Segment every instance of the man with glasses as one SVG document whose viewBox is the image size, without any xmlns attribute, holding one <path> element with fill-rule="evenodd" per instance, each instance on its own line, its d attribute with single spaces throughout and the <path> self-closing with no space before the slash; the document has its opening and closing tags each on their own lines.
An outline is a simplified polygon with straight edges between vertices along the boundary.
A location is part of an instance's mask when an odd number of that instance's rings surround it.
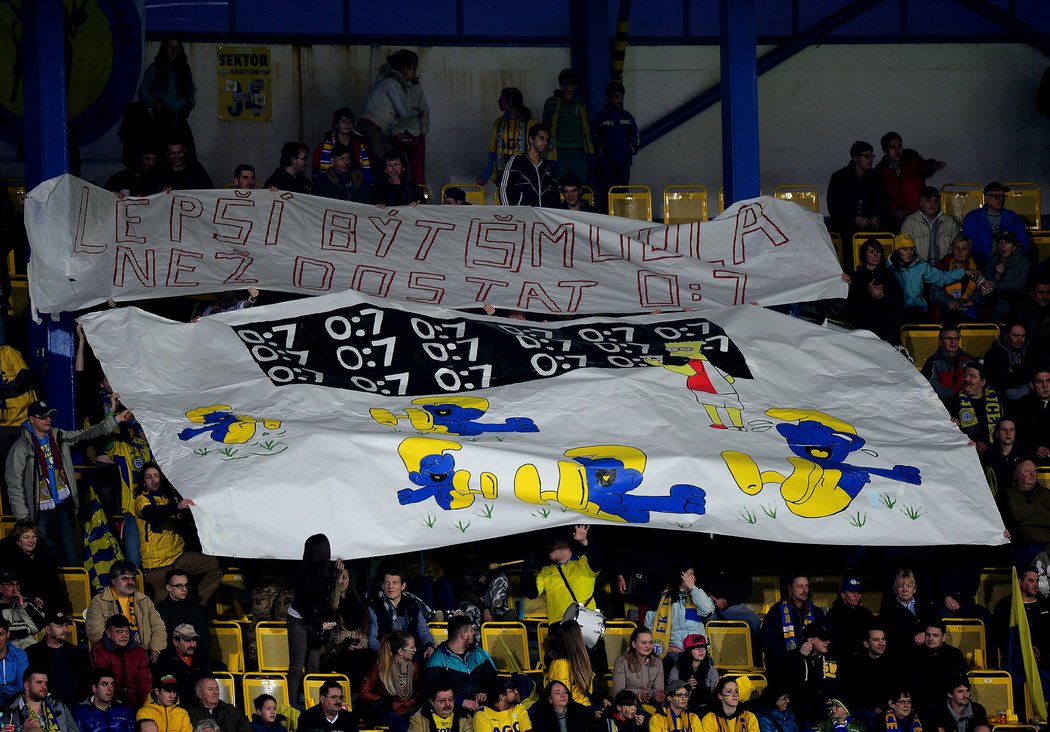
<svg viewBox="0 0 1050 732">
<path fill-rule="evenodd" d="M 102 638 L 107 619 L 118 614 L 128 618 L 133 635 L 141 646 L 147 650 L 151 663 L 155 663 L 161 650 L 167 646 L 167 629 L 153 602 L 136 587 L 135 566 L 124 560 L 112 563 L 108 586 L 92 598 L 86 617 L 86 633 L 90 643 L 98 643 Z"/>
<path fill-rule="evenodd" d="M 312 192 L 312 184 L 309 178 L 304 174 L 309 164 L 309 149 L 303 142 L 285 142 L 282 147 L 278 166 L 264 184 L 264 188 L 308 194 Z"/>
<path fill-rule="evenodd" d="M 357 725 L 353 715 L 347 708 L 344 690 L 340 684 L 336 681 L 329 679 L 324 682 L 320 688 L 318 703 L 299 715 L 298 728 L 304 730 L 319 730 L 347 732 L 356 732 Z"/>
<path fill-rule="evenodd" d="M 165 589 L 168 596 L 156 604 L 156 608 L 167 629 L 167 636 L 170 641 L 177 627 L 187 624 L 191 626 L 199 636 L 196 646 L 196 652 L 208 658 L 210 652 L 209 622 L 204 607 L 187 599 L 191 586 L 188 575 L 182 569 L 170 569 L 165 576 Z"/>
<path fill-rule="evenodd" d="M 461 708 L 457 708 L 455 702 L 455 695 L 451 687 L 438 685 L 431 692 L 430 699 L 410 720 L 407 732 L 474 732 L 474 726 L 471 718 L 467 712 Z"/>
<path fill-rule="evenodd" d="M 865 141 L 855 141 L 850 149 L 851 162 L 831 175 L 827 192 L 827 203 L 831 221 L 828 230 L 841 235 L 846 251 L 852 251 L 850 243 L 854 234 L 861 231 L 889 231 L 890 222 L 883 222 L 882 218 L 888 208 L 888 199 L 884 184 L 880 176 L 873 171 L 873 146 Z"/>
<path fill-rule="evenodd" d="M 1000 234 L 1004 232 L 1011 232 L 1016 236 L 1018 244 L 1025 253 L 1029 251 L 1029 237 L 1024 222 L 1019 215 L 1005 207 L 1005 196 L 1011 189 L 998 181 L 992 181 L 983 188 L 985 205 L 970 212 L 964 218 L 962 232 L 971 239 L 973 244 L 972 255 L 982 267 L 990 257 Z"/>
</svg>

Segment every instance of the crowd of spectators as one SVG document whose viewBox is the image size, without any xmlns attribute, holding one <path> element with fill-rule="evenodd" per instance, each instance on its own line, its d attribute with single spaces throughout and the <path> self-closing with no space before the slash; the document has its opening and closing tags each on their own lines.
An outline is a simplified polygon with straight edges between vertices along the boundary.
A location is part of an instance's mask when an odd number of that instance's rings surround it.
<svg viewBox="0 0 1050 732">
<path fill-rule="evenodd" d="M 585 526 L 550 541 L 540 568 L 531 555 L 503 545 L 437 554 L 438 571 L 407 573 L 403 558 L 334 562 L 327 536 L 311 536 L 288 585 L 259 573 L 253 597 L 254 620 L 283 619 L 288 626 L 290 706 L 266 694 L 255 699 L 253 719 L 222 700 L 214 674 L 227 669 L 211 652 L 210 621 L 224 568 L 195 544 L 190 501 L 165 479 L 133 414 L 120 403 L 81 339 L 77 365 L 87 421 L 81 430 L 61 430 L 17 349 L 0 345 L 4 389 L 0 452 L 5 456 L 5 508 L 17 521 L 0 546 L 0 705 L 17 729 L 39 727 L 45 732 L 159 731 L 282 732 L 293 713 L 304 732 L 382 727 L 401 732 L 497 730 L 703 732 L 864 732 L 990 732 L 988 712 L 971 699 L 967 670 L 982 662 L 946 644 L 945 617 L 979 618 L 987 629 L 991 666 L 1009 647 L 1009 603 L 983 608 L 976 598 L 978 565 L 962 563 L 934 573 L 929 594 L 919 594 L 916 573 L 900 568 L 889 580 L 876 613 L 863 605 L 861 580 L 847 574 L 831 607 L 814 605 L 807 576 L 787 574 L 782 598 L 760 618 L 748 604 L 750 577 L 745 566 L 717 566 L 725 550 L 694 563 L 695 545 L 677 551 L 618 548 L 605 557 Z M 1036 468 L 1050 463 L 1050 275 L 1038 265 L 1023 222 L 1003 205 L 1009 188 L 995 181 L 984 187 L 985 204 L 960 222 L 941 211 L 939 191 L 926 183 L 945 163 L 922 157 L 893 132 L 883 135 L 878 165 L 871 144 L 857 142 L 828 185 L 829 230 L 847 241 L 862 231 L 895 233 L 892 253 L 874 238 L 862 243 L 845 306 L 852 323 L 898 346 L 903 323 L 941 323 L 938 351 L 920 367 L 953 419 L 976 447 L 1005 521 L 1034 648 L 1050 650 L 1050 603 L 1038 585 L 1050 560 L 1050 491 L 1038 484 Z M 577 93 L 578 77 L 566 68 L 537 120 L 516 88 L 503 88 L 480 183 L 497 182 L 504 203 L 592 210 L 580 196 L 583 185 L 595 186 L 595 210 L 605 211 L 604 190 L 628 183 L 639 134 L 618 81 L 607 85 L 605 106 L 592 117 Z M 386 58 L 357 118 L 347 106 L 334 111 L 330 127 L 317 144 L 285 142 L 264 187 L 386 207 L 423 204 L 429 112 L 414 51 L 401 50 Z M 189 118 L 196 90 L 180 42 L 164 41 L 122 126 L 126 164 L 105 187 L 128 197 L 215 185 L 197 158 Z M 57 567 L 82 565 L 76 539 L 83 495 L 70 447 L 87 445 L 91 488 L 100 494 L 127 559 L 115 563 L 85 612 L 82 645 L 69 642 L 70 606 Z M 477 638 L 483 623 L 519 618 L 514 593 L 544 600 L 547 623 L 542 684 L 521 674 L 502 675 Z M 746 676 L 729 675 L 712 654 L 705 624 L 711 620 L 743 620 L 769 684 L 755 699 Z M 622 655 L 609 659 L 591 624 L 599 606 L 610 616 L 630 612 L 636 626 Z M 1001 322 L 1001 338 L 983 355 L 960 350 L 960 322 Z M 335 671 L 350 678 L 353 706 L 340 685 L 326 682 L 303 713 L 302 676 Z M 260 292 L 224 298 L 201 314 L 252 306 Z M 234 170 L 228 187 L 256 188 L 256 168 L 245 162 Z M 513 577 L 492 560 L 494 551 L 523 564 Z M 442 203 L 466 205 L 464 191 L 453 188 Z M 437 642 L 429 623 L 444 621 L 447 640 Z"/>
</svg>

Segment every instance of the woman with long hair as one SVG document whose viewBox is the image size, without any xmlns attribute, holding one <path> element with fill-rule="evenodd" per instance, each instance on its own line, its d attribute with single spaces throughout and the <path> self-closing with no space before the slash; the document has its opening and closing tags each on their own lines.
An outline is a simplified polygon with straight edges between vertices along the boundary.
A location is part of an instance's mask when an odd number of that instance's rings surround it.
<svg viewBox="0 0 1050 732">
<path fill-rule="evenodd" d="M 682 680 L 686 682 L 690 689 L 690 694 L 688 707 L 691 712 L 698 714 L 706 711 L 712 698 L 713 691 L 720 679 L 709 652 L 708 638 L 700 634 L 691 634 L 684 639 L 684 653 L 680 654 L 668 677 L 668 681 Z"/>
<path fill-rule="evenodd" d="M 758 720 L 752 712 L 744 710 L 740 702 L 740 691 L 737 682 L 734 678 L 724 677 L 716 684 L 714 691 L 714 698 L 710 710 L 701 721 L 701 732 L 760 732 Z"/>
<path fill-rule="evenodd" d="M 588 708 L 573 699 L 567 686 L 560 681 L 550 681 L 540 693 L 539 699 L 528 710 L 533 732 L 584 732 L 593 724 L 594 716 Z"/>
<path fill-rule="evenodd" d="M 363 715 L 370 726 L 385 726 L 396 732 L 407 732 L 410 717 L 423 700 L 419 663 L 415 660 L 416 642 L 412 635 L 401 631 L 397 631 L 384 637 L 380 644 L 377 661 L 365 678 L 359 693 L 360 698 L 365 704 Z"/>
<path fill-rule="evenodd" d="M 339 601 L 339 591 L 334 577 L 343 569 L 342 560 L 337 560 L 333 567 L 331 559 L 331 547 L 328 537 L 323 534 L 314 534 L 305 541 L 302 560 L 297 571 L 293 599 L 287 614 L 289 654 L 288 682 L 290 695 L 293 705 L 297 703 L 304 666 L 307 673 L 318 673 L 320 664 L 320 652 L 336 625 L 335 614 Z"/>
<path fill-rule="evenodd" d="M 139 99 L 150 108 L 161 143 L 165 144 L 178 133 L 192 139 L 187 119 L 195 104 L 195 87 L 190 67 L 181 42 L 173 37 L 162 40 L 154 61 L 147 67 L 138 90 Z M 191 150 L 196 149 L 190 144 Z"/>
<path fill-rule="evenodd" d="M 349 567 L 345 566 L 335 574 L 336 589 L 339 599 L 335 619 L 337 624 L 331 635 L 331 641 L 322 652 L 322 672 L 343 674 L 349 678 L 353 689 L 357 690 L 375 663 L 376 653 L 368 646 L 368 610 L 365 602 L 358 593 L 350 575 Z"/>
<path fill-rule="evenodd" d="M 649 712 L 655 711 L 652 705 L 662 703 L 664 699 L 664 672 L 663 663 L 653 651 L 653 634 L 648 628 L 638 627 L 632 632 L 628 648 L 613 663 L 613 673 L 612 692 L 614 696 L 624 690 L 633 692 L 641 704 L 650 706 Z"/>
<path fill-rule="evenodd" d="M 578 703 L 588 707 L 592 706 L 592 695 L 594 688 L 594 674 L 580 626 L 574 621 L 565 621 L 551 624 L 544 645 L 546 671 L 543 684 L 548 685 L 555 680 L 563 683 L 570 693 L 571 698 Z"/>
</svg>

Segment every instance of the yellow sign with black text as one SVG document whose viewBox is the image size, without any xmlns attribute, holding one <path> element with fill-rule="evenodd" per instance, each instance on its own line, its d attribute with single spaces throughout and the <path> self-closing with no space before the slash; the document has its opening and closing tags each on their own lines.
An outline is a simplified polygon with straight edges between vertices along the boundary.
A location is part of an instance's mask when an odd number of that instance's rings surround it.
<svg viewBox="0 0 1050 732">
<path fill-rule="evenodd" d="M 219 46 L 217 51 L 218 108 L 220 119 L 226 121 L 269 121 L 272 115 L 271 98 L 271 56 L 269 47 Z"/>
</svg>

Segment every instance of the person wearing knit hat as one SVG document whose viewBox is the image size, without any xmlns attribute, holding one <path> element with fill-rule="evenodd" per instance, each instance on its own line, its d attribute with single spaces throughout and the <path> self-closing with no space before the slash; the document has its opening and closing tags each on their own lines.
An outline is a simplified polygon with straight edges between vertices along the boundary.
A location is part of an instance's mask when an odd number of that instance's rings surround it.
<svg viewBox="0 0 1050 732">
<path fill-rule="evenodd" d="M 940 270 L 918 256 L 914 240 L 910 234 L 902 233 L 894 237 L 894 250 L 890 258 L 892 269 L 898 280 L 904 295 L 904 307 L 903 322 L 924 322 L 928 319 L 926 313 L 928 305 L 922 294 L 926 286 L 945 287 L 960 281 L 967 275 L 976 280 L 980 275 L 979 271 L 970 269 Z"/>
<path fill-rule="evenodd" d="M 819 725 L 818 732 L 865 732 L 864 726 L 852 718 L 846 705 L 840 699 L 832 698 L 827 701 L 828 718 Z"/>
<path fill-rule="evenodd" d="M 665 701 L 662 709 L 649 720 L 648 732 L 700 732 L 701 726 L 699 717 L 688 710 L 688 702 L 690 694 L 689 686 L 685 681 L 677 680 L 668 683 L 665 688 Z"/>
</svg>

